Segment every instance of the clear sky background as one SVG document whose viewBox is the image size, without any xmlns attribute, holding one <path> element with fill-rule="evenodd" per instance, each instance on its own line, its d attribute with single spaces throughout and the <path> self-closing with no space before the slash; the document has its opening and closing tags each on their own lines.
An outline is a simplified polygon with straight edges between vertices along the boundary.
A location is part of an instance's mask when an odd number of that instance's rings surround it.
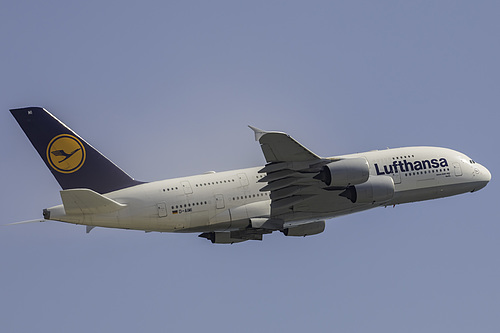
<svg viewBox="0 0 500 333">
<path fill-rule="evenodd" d="M 388 208 L 380 208 L 328 221 L 325 233 L 305 238 L 290 238 L 276 232 L 263 240 L 231 245 L 214 245 L 194 234 L 177 235 L 97 228 L 87 235 L 84 227 L 55 222 L 0 227 L 0 325 L 3 332 L 194 332 L 500 332 L 500 230 L 498 214 L 500 71 L 500 2 L 487 1 L 48 1 L 2 1 L 0 7 L 0 175 L 1 179 L 0 224 L 39 218 L 43 208 L 60 204 L 59 187 L 7 109 L 28 106 L 44 106 L 136 179 L 148 181 L 262 165 L 265 160 L 249 126 L 285 131 L 319 155 L 327 156 L 409 145 L 443 146 L 461 151 L 490 169 L 494 180 L 478 193 Z"/>
</svg>

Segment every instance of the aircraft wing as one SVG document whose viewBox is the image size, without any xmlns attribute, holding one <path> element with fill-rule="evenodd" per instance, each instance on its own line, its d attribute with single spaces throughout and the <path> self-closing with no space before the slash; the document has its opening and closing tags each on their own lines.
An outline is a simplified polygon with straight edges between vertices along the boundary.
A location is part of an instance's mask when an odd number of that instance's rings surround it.
<svg viewBox="0 0 500 333">
<path fill-rule="evenodd" d="M 276 219 L 285 222 L 298 219 L 315 220 L 315 210 L 314 205 L 309 205 L 305 202 L 313 201 L 329 192 L 324 190 L 325 184 L 317 177 L 324 166 L 335 160 L 322 158 L 305 147 L 287 134 L 282 132 L 268 132 L 249 126 L 254 131 L 256 141 L 259 141 L 267 163 L 265 167 L 258 172 L 268 174 L 258 182 L 268 183 L 260 191 L 270 191 L 271 205 L 271 219 Z"/>
<path fill-rule="evenodd" d="M 259 141 L 267 163 L 286 162 L 296 162 L 320 160 L 322 159 L 320 157 L 299 143 L 286 133 L 280 132 L 272 132 L 264 131 L 254 127 L 249 126 L 254 132 L 256 141 Z"/>
</svg>

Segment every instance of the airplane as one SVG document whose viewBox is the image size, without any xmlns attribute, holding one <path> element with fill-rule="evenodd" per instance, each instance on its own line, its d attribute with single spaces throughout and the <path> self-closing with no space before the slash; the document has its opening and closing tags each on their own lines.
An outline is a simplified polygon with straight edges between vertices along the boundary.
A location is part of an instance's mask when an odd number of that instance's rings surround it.
<svg viewBox="0 0 500 333">
<path fill-rule="evenodd" d="M 265 166 L 220 172 L 212 172 L 186 177 L 144 183 L 133 179 L 72 130 L 42 107 L 28 107 L 10 110 L 12 114 L 60 185 L 62 204 L 44 209 L 42 221 L 49 220 L 85 225 L 88 234 L 94 227 L 129 229 L 153 232 L 196 233 L 216 244 L 229 244 L 252 240 L 262 240 L 264 235 L 278 230 L 286 236 L 307 236 L 322 233 L 325 228 L 325 220 L 374 208 L 446 197 L 479 190 L 485 187 L 492 178 L 488 169 L 460 152 L 446 148 L 432 147 L 409 147 L 381 150 L 331 157 L 320 157 L 284 132 L 266 131 L 250 126 L 260 145 L 266 161 Z"/>
</svg>

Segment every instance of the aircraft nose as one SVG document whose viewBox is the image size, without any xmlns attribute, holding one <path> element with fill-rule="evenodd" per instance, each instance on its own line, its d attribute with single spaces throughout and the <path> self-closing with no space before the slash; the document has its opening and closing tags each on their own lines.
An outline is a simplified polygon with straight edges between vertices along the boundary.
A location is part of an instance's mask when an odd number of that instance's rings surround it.
<svg viewBox="0 0 500 333">
<path fill-rule="evenodd" d="M 479 190 L 483 188 L 488 184 L 491 179 L 491 174 L 489 170 L 485 167 L 481 165 L 477 165 L 475 172 L 477 175 L 477 182 L 478 186 L 475 189 L 475 191 Z"/>
<path fill-rule="evenodd" d="M 481 172 L 482 176 L 485 182 L 486 180 L 487 184 L 491 179 L 491 174 L 490 172 L 486 167 L 482 166 L 483 170 Z"/>
</svg>

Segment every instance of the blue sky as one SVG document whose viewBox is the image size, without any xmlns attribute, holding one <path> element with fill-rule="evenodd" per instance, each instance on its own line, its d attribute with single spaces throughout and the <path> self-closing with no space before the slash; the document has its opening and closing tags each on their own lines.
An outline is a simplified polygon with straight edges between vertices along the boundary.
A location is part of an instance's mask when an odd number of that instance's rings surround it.
<svg viewBox="0 0 500 333">
<path fill-rule="evenodd" d="M 499 99 L 500 5 L 494 1 L 306 1 L 147 1 L 135 2 L 113 1 L 20 1 L 0 3 L 0 128 L 1 224 L 41 217 L 42 209 L 60 203 L 59 187 L 8 111 L 9 107 L 44 106 L 136 179 L 148 181 L 261 165 L 264 159 L 248 125 L 287 132 L 319 155 L 328 156 L 391 147 L 418 145 L 444 146 L 461 151 L 491 169 L 493 182 L 478 193 L 364 212 L 328 221 L 325 233 L 307 238 L 289 238 L 277 233 L 266 236 L 263 242 L 252 241 L 230 246 L 213 245 L 194 234 L 176 235 L 96 228 L 87 236 L 84 227 L 54 222 L 0 227 L 0 320 L 3 330 L 11 332 L 166 331 L 231 331 L 444 332 L 499 332 L 500 302 L 500 251 L 497 200 Z"/>
</svg>

